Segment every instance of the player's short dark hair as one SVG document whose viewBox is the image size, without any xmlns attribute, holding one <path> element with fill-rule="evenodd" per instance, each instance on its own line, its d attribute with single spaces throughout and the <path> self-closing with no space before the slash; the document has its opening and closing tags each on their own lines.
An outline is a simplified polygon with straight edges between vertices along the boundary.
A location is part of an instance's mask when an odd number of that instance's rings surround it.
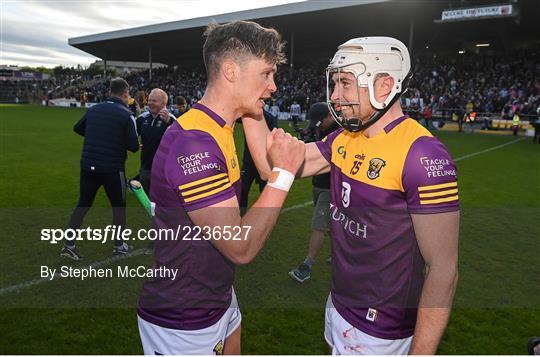
<svg viewBox="0 0 540 357">
<path fill-rule="evenodd" d="M 111 80 L 109 89 L 111 95 L 120 96 L 124 94 L 125 92 L 129 90 L 129 84 L 122 78 L 117 77 Z"/>
<path fill-rule="evenodd" d="M 223 59 L 228 58 L 239 61 L 250 55 L 263 59 L 270 63 L 278 64 L 285 63 L 284 48 L 285 44 L 282 40 L 281 36 L 274 28 L 265 28 L 255 22 L 239 20 L 220 25 L 216 23 L 212 23 L 208 25 L 204 33 L 205 41 L 203 48 L 203 59 L 205 64 L 207 75 L 207 81 L 210 82 L 218 71 Z"/>
</svg>

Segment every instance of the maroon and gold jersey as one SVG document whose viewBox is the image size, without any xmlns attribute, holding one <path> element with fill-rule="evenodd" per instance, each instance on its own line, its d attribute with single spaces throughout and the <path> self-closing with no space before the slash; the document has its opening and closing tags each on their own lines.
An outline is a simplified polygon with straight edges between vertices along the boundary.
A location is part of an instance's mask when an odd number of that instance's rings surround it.
<svg viewBox="0 0 540 357">
<path fill-rule="evenodd" d="M 416 239 L 411 214 L 432 214 L 459 210 L 459 204 L 456 167 L 445 146 L 414 120 L 405 116 L 390 123 L 376 136 L 368 138 L 362 134 L 339 130 L 316 144 L 322 154 L 331 165 L 331 221 L 333 278 L 331 295 L 334 306 L 343 317 L 355 327 L 373 336 L 386 339 L 397 339 L 411 336 L 414 331 L 418 304 L 424 279 L 423 273 L 424 263 Z"/>
</svg>

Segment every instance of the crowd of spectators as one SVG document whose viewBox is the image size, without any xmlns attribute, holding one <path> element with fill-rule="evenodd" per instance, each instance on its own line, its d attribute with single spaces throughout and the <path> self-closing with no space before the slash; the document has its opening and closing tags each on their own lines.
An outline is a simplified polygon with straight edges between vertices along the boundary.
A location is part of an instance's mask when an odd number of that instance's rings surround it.
<svg viewBox="0 0 540 357">
<path fill-rule="evenodd" d="M 153 69 L 151 79 L 148 71 L 133 72 L 123 77 L 130 85 L 131 96 L 139 102 L 144 103 L 144 98 L 152 88 L 159 87 L 167 93 L 171 103 L 177 96 L 183 96 L 189 105 L 195 104 L 202 96 L 206 85 L 206 76 L 203 68 L 194 68 L 186 69 L 175 66 L 171 68 Z M 296 100 L 305 111 L 311 104 L 325 99 L 325 86 L 324 65 L 319 68 L 311 66 L 294 70 L 294 76 L 291 76 L 291 72 L 287 66 L 282 66 L 275 77 L 278 89 L 269 105 L 277 105 L 281 111 L 287 111 L 291 104 Z M 77 90 L 72 90 L 67 97 L 78 98 L 83 92 L 87 102 L 100 102 L 106 98 L 108 87 L 106 79 L 89 86 L 83 86 Z"/>
<path fill-rule="evenodd" d="M 458 54 L 450 56 L 432 55 L 417 56 L 413 61 L 414 75 L 402 100 L 410 112 L 423 116 L 438 112 L 464 111 L 471 108 L 478 113 L 490 113 L 500 115 L 504 118 L 511 118 L 514 113 L 527 116 L 538 114 L 540 103 L 540 64 L 536 60 L 540 53 L 515 51 L 496 55 Z M 202 97 L 207 82 L 203 66 L 190 68 L 175 66 L 152 70 L 151 80 L 148 71 L 133 72 L 123 76 L 131 86 L 131 94 L 140 104 L 144 105 L 145 97 L 152 88 L 158 87 L 163 89 L 169 96 L 171 104 L 178 95 L 185 97 L 189 106 Z M 277 91 L 268 105 L 279 107 L 280 112 L 287 112 L 294 101 L 300 104 L 304 112 L 312 104 L 326 99 L 325 63 L 320 61 L 292 69 L 287 65 L 281 66 L 276 75 Z M 108 85 L 107 80 L 98 80 L 86 86 L 73 86 L 73 80 L 70 84 L 71 91 L 66 96 L 89 102 L 100 102 L 106 98 Z M 61 90 L 56 93 L 66 95 Z"/>
<path fill-rule="evenodd" d="M 465 111 L 468 106 L 478 113 L 500 114 L 504 119 L 510 119 L 515 112 L 525 116 L 537 114 L 540 103 L 540 64 L 537 60 L 539 53 L 528 51 L 517 52 L 494 55 L 473 55 L 464 54 L 452 56 L 435 56 L 417 57 L 413 62 L 414 76 L 410 83 L 409 90 L 404 96 L 411 110 L 416 110 L 420 112 L 427 106 L 432 110 L 452 111 L 456 110 Z"/>
<path fill-rule="evenodd" d="M 50 80 L 23 80 L 7 79 L 1 81 L 0 90 L 0 102 L 19 103 L 27 103 L 36 102 L 46 94 L 54 84 L 54 82 Z"/>
<path fill-rule="evenodd" d="M 79 74 L 63 74 L 54 76 L 47 79 L 21 79 L 13 77 L 0 77 L 0 102 L 7 103 L 38 103 L 43 100 L 61 97 L 79 99 L 79 94 L 85 89 L 83 77 Z M 91 101 L 100 101 L 104 98 L 100 97 Z M 102 87 L 105 88 L 105 84 L 101 81 L 94 82 L 100 82 Z"/>
<path fill-rule="evenodd" d="M 307 111 L 312 104 L 326 100 L 326 87 L 325 64 L 319 63 L 295 69 L 291 72 L 290 68 L 284 67 L 278 71 L 276 77 L 277 91 L 274 93 L 275 103 L 283 113 L 290 110 L 289 109 L 295 100 L 301 106 L 303 111 Z"/>
</svg>

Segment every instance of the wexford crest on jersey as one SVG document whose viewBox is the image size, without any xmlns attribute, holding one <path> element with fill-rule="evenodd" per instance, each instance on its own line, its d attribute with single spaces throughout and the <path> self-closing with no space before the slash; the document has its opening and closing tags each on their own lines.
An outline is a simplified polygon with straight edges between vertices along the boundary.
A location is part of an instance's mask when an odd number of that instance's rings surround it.
<svg viewBox="0 0 540 357">
<path fill-rule="evenodd" d="M 380 176 L 380 172 L 385 165 L 386 167 L 386 162 L 383 160 L 379 158 L 375 158 L 370 160 L 368 169 L 367 173 L 367 177 L 372 180 L 373 180 Z"/>
</svg>

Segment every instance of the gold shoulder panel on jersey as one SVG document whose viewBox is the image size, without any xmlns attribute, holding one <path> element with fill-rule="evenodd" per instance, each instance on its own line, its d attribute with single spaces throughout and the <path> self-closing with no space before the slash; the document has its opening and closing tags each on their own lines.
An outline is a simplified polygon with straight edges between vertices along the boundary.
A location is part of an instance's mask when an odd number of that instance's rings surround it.
<svg viewBox="0 0 540 357">
<path fill-rule="evenodd" d="M 231 133 L 230 128 L 221 127 L 218 123 L 201 110 L 195 109 L 191 109 L 176 120 L 184 130 L 199 130 L 208 133 L 217 143 L 226 161 L 229 181 L 232 184 L 240 179 L 240 169 L 239 165 L 234 141 L 234 137 Z"/>
<path fill-rule="evenodd" d="M 338 167 L 344 175 L 354 180 L 383 189 L 404 191 L 402 180 L 403 167 L 410 148 L 416 139 L 423 136 L 433 136 L 428 131 L 414 120 L 409 118 L 400 123 L 388 133 L 382 132 L 372 138 L 367 138 L 361 133 L 353 133 L 344 131 L 337 136 L 332 144 L 332 163 Z M 378 136 L 388 136 L 385 140 Z"/>
<path fill-rule="evenodd" d="M 215 121 L 202 111 L 195 109 L 191 109 L 176 120 L 184 130 L 198 130 L 206 132 L 214 137 L 223 135 L 221 126 L 215 122 Z"/>
</svg>

